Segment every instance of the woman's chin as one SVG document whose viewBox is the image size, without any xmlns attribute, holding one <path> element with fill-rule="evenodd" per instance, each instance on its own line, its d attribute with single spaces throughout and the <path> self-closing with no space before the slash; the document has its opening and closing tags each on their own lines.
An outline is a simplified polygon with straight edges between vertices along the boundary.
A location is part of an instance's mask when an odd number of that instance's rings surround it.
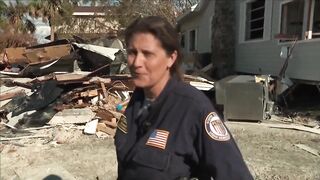
<svg viewBox="0 0 320 180">
<path fill-rule="evenodd" d="M 147 87 L 147 83 L 143 81 L 140 79 L 134 79 L 133 82 L 136 87 L 143 88 Z"/>
</svg>

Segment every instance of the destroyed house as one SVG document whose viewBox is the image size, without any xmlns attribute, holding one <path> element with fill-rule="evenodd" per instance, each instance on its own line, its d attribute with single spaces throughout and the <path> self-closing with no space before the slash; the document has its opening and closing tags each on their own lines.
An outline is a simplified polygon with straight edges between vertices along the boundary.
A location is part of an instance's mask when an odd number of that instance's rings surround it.
<svg viewBox="0 0 320 180">
<path fill-rule="evenodd" d="M 184 54 L 188 57 L 196 52 L 201 55 L 213 52 L 214 43 L 219 42 L 232 42 L 232 38 L 234 39 L 231 50 L 228 46 L 226 50 L 231 54 L 234 71 L 238 73 L 249 74 L 264 74 L 274 76 L 278 76 L 287 59 L 288 64 L 285 69 L 285 76 L 297 82 L 317 84 L 320 84 L 320 50 L 320 0 L 233 0 L 234 9 L 233 22 L 226 21 L 227 24 L 233 23 L 233 30 L 223 29 L 224 34 L 221 39 L 213 33 L 216 27 L 213 23 L 222 13 L 216 13 L 217 9 L 215 0 L 201 0 L 200 2 L 178 18 L 178 27 L 181 34 L 181 43 Z M 211 55 L 212 62 L 215 62 L 215 57 Z"/>
</svg>

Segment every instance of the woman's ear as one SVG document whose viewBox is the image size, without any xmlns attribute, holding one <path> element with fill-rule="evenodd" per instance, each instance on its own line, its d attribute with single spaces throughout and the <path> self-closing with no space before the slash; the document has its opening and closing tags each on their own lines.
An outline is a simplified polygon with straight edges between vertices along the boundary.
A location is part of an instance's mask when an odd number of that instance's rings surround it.
<svg viewBox="0 0 320 180">
<path fill-rule="evenodd" d="M 169 69 L 171 68 L 177 59 L 177 55 L 178 56 L 176 49 L 174 52 L 170 54 L 168 60 L 169 60 L 167 66 Z"/>
</svg>

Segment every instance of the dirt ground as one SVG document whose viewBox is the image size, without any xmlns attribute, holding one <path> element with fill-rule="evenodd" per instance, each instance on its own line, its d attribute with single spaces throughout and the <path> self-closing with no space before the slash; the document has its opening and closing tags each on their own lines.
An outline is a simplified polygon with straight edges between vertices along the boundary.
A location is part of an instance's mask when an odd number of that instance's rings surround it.
<svg viewBox="0 0 320 180">
<path fill-rule="evenodd" d="M 37 134 L 45 135 L 49 135 L 49 138 L 42 138 L 18 140 L 2 143 L 0 148 L 1 152 L 1 179 L 5 180 L 32 179 L 61 179 L 98 180 L 112 180 L 117 178 L 117 165 L 114 146 L 112 138 L 100 139 L 93 135 L 83 135 L 80 129 L 69 127 L 56 127 L 56 128 L 37 130 Z M 226 122 L 238 144 L 242 152 L 246 162 L 255 179 L 289 179 L 295 180 L 299 179 L 320 180 L 320 157 L 314 155 L 293 145 L 296 144 L 303 144 L 320 151 L 320 135 L 294 130 L 270 128 L 257 123 L 252 123 Z"/>
</svg>

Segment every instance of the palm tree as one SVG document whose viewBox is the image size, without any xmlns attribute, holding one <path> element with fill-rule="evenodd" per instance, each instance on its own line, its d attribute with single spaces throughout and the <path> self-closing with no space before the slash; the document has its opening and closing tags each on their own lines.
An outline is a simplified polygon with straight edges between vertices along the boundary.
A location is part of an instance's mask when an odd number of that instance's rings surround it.
<svg viewBox="0 0 320 180">
<path fill-rule="evenodd" d="M 7 8 L 7 7 L 6 3 L 2 0 L 0 0 L 0 27 L 2 27 L 5 22 L 4 15 L 5 17 L 5 12 Z"/>
<path fill-rule="evenodd" d="M 44 21 L 49 21 L 49 22 L 51 29 L 51 33 L 50 38 L 52 42 L 54 39 L 54 35 L 56 26 L 63 23 L 64 22 L 69 21 L 71 20 L 72 12 L 73 12 L 72 7 L 72 2 L 68 0 L 33 0 L 30 4 L 30 15 L 34 17 L 42 17 Z"/>
<path fill-rule="evenodd" d="M 10 2 L 9 1 L 9 6 L 7 7 L 6 14 L 7 19 L 8 17 L 9 24 L 13 25 L 14 28 L 18 28 L 19 29 L 23 23 L 22 24 L 23 20 L 22 20 L 24 15 L 27 11 L 26 12 L 26 7 L 18 0 L 16 0 L 16 4 L 15 5 Z"/>
<path fill-rule="evenodd" d="M 7 7 L 6 3 L 2 0 L 0 0 L 0 14 L 2 15 Z"/>
<path fill-rule="evenodd" d="M 7 5 L 5 3 L 4 5 L 0 2 L 1 15 L 2 13 L 6 19 L 7 23 L 11 26 L 12 26 L 14 31 L 16 31 L 21 32 L 19 31 L 25 32 L 29 32 L 27 31 L 33 32 L 35 31 L 35 27 L 33 23 L 29 20 L 26 19 L 25 16 L 28 11 L 28 10 L 27 6 L 23 4 L 20 0 L 16 0 L 15 4 L 9 2 L 9 6 L 5 6 Z"/>
</svg>

